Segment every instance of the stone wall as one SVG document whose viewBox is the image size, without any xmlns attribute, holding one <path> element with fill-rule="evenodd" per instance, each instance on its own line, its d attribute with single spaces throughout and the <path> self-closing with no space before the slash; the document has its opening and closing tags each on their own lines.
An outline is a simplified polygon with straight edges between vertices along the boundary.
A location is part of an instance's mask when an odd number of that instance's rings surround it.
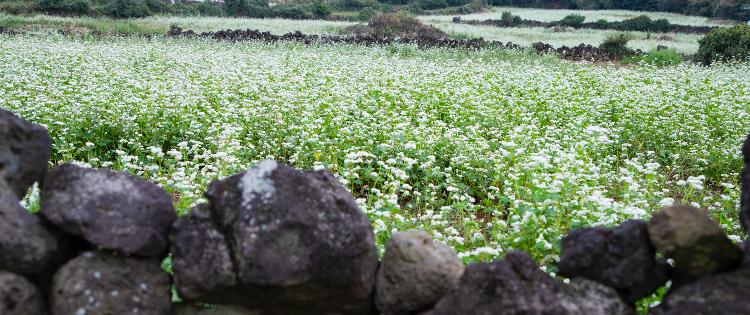
<svg viewBox="0 0 750 315">
<path fill-rule="evenodd" d="M 650 221 L 630 220 L 612 228 L 596 227 L 573 230 L 562 241 L 558 273 L 570 280 L 563 282 L 544 273 L 527 254 L 512 250 L 500 260 L 463 265 L 452 248 L 433 242 L 424 231 L 394 232 L 379 260 L 370 223 L 350 194 L 331 174 L 323 171 L 303 172 L 269 159 L 248 170 L 211 183 L 205 193 L 208 202 L 197 206 L 189 215 L 177 218 L 169 195 L 158 185 L 124 173 L 65 164 L 47 170 L 51 141 L 45 129 L 0 109 L 0 315 L 73 314 L 377 314 L 635 314 L 634 304 L 671 281 L 669 292 L 652 314 L 746 314 L 750 312 L 750 266 L 743 264 L 745 254 L 702 209 L 680 205 L 659 209 Z M 746 169 L 743 173 L 742 218 L 746 226 L 750 212 L 749 145 L 744 146 Z M 33 215 L 21 206 L 20 199 L 34 182 L 40 185 L 41 210 Z M 160 263 L 171 252 L 173 273 L 164 272 Z M 172 286 L 182 301 L 173 303 Z"/>
<path fill-rule="evenodd" d="M 264 42 L 295 41 L 307 44 L 316 43 L 330 44 L 337 43 L 364 45 L 413 44 L 423 48 L 433 48 L 437 47 L 474 49 L 485 48 L 522 49 L 522 46 L 509 42 L 505 43 L 498 41 L 487 41 L 482 38 L 461 39 L 438 38 L 431 36 L 421 36 L 408 38 L 382 37 L 369 35 L 337 36 L 325 35 L 321 36 L 304 34 L 299 31 L 282 35 L 275 35 L 268 32 L 263 32 L 256 30 L 226 30 L 211 32 L 196 33 L 190 30 L 185 31 L 174 26 L 166 36 L 171 37 L 196 37 L 235 42 L 240 41 L 260 41 Z M 539 42 L 534 44 L 530 47 L 540 54 L 546 54 L 550 53 L 557 54 L 560 58 L 573 61 L 607 62 L 615 60 L 606 52 L 590 45 L 581 44 L 578 46 L 570 47 L 564 46 L 556 48 L 551 45 Z M 643 53 L 639 51 L 635 53 Z"/>
</svg>

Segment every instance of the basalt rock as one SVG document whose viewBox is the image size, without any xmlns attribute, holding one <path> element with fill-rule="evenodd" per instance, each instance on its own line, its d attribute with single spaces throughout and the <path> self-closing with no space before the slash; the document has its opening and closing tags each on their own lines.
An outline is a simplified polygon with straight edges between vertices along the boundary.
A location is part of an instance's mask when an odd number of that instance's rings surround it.
<svg viewBox="0 0 750 315">
<path fill-rule="evenodd" d="M 732 242 L 725 234 L 719 225 L 708 216 L 703 210 L 688 205 L 677 205 L 664 208 L 656 212 L 648 224 L 648 230 L 650 238 L 657 250 L 663 253 L 666 257 L 674 259 L 676 272 L 680 278 L 696 278 L 734 269 L 740 265 L 743 259 L 743 254 L 739 247 Z"/>
<path fill-rule="evenodd" d="M 175 226 L 173 237 L 175 250 L 174 259 L 178 291 L 188 293 L 190 300 L 216 304 L 235 305 L 273 314 L 369 314 L 374 307 L 372 299 L 377 260 L 374 236 L 369 221 L 356 204 L 352 196 L 328 172 L 302 172 L 267 159 L 248 171 L 211 183 L 206 195 L 210 202 L 209 212 L 181 219 Z M 207 268 L 223 280 L 203 284 L 195 283 L 204 277 L 197 272 L 191 273 L 190 268 Z M 190 253 L 190 246 L 196 246 L 201 254 Z M 201 232 L 203 228 L 213 232 Z M 232 270 L 228 272 L 230 260 Z"/>
<path fill-rule="evenodd" d="M 39 125 L 31 123 L 4 109 L 0 109 L 0 155 L 0 176 L 20 199 L 24 197 L 28 189 L 36 182 L 43 180 L 47 169 L 47 165 L 50 155 L 51 140 L 45 128 Z"/>
<path fill-rule="evenodd" d="M 33 284 L 23 277 L 6 271 L 0 271 L 0 314 L 7 315 L 42 315 L 47 314 L 43 297 L 37 288 Z"/>
<path fill-rule="evenodd" d="M 46 224 L 36 214 L 31 214 L 21 206 L 16 195 L 4 181 L 0 178 L 0 269 L 24 275 L 35 275 L 49 271 L 56 266 L 62 263 L 66 249 L 63 238 Z"/>
<path fill-rule="evenodd" d="M 750 314 L 750 268 L 744 267 L 737 270 L 706 277 L 679 287 L 670 289 L 660 305 L 649 313 L 656 315 L 701 315 L 724 314 Z"/>
<path fill-rule="evenodd" d="M 145 257 L 165 255 L 168 245 L 168 229 L 176 217 L 171 198 L 162 188 L 155 184 L 127 174 L 103 169 L 89 169 L 69 164 L 65 164 L 52 169 L 46 177 L 46 183 L 41 192 L 41 213 L 60 229 L 73 235 L 79 236 L 94 245 L 129 255 L 136 255 Z"/>
<path fill-rule="evenodd" d="M 424 231 L 407 231 L 394 233 L 387 243 L 382 263 L 377 275 L 376 284 L 376 304 L 379 311 L 384 314 L 409 314 L 413 312 L 428 309 L 437 303 L 439 299 L 456 286 L 464 269 L 464 265 L 453 249 L 443 244 L 434 243 Z"/>
<path fill-rule="evenodd" d="M 634 314 L 633 310 L 624 303 L 613 289 L 590 281 L 578 280 L 571 286 L 559 282 L 540 270 L 528 254 L 517 252 L 509 252 L 503 260 L 473 264 L 467 267 L 457 288 L 440 300 L 433 310 L 426 314 L 433 315 L 474 314 L 624 314 Z"/>
<path fill-rule="evenodd" d="M 140 314 L 153 315 L 168 314 L 171 306 L 171 284 L 167 275 L 161 268 L 160 260 L 154 259 L 128 258 L 99 252 L 86 252 L 66 264 L 54 275 L 51 307 L 54 315 L 83 314 Z"/>
<path fill-rule="evenodd" d="M 748 135 L 742 148 L 744 166 L 740 176 L 741 192 L 739 217 L 741 225 L 746 231 L 750 231 L 750 135 Z"/>
<path fill-rule="evenodd" d="M 559 274 L 570 278 L 581 277 L 596 281 L 616 289 L 622 296 L 625 301 L 632 303 L 640 299 L 651 295 L 668 280 L 669 270 L 665 261 L 656 259 L 654 246 L 650 242 L 646 221 L 629 220 L 614 228 L 607 228 L 597 227 L 576 229 L 567 234 L 561 241 L 561 256 L 558 265 Z"/>
</svg>

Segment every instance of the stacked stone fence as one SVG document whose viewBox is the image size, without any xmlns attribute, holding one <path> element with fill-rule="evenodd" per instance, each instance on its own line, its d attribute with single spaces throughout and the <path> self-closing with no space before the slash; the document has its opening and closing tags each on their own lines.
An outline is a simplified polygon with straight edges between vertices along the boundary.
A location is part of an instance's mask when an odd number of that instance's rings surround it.
<svg viewBox="0 0 750 315">
<path fill-rule="evenodd" d="M 505 28 L 510 27 L 541 27 L 545 28 L 570 27 L 561 25 L 559 21 L 553 22 L 545 22 L 533 20 L 523 19 L 509 23 L 503 20 L 492 19 L 482 20 L 464 20 L 458 15 L 452 19 L 452 23 L 460 24 L 488 26 Z M 689 25 L 671 24 L 663 31 L 666 33 L 678 33 L 704 35 L 719 27 L 717 26 L 703 26 Z M 604 24 L 593 22 L 586 22 L 574 27 L 569 28 L 576 29 L 614 30 L 617 31 L 635 31 L 622 22 L 611 22 Z M 648 33 L 648 30 L 643 31 Z"/>
<path fill-rule="evenodd" d="M 522 49 L 522 46 L 509 42 L 505 43 L 498 41 L 487 41 L 482 38 L 462 39 L 436 38 L 431 36 L 411 37 L 381 37 L 369 35 L 336 36 L 330 35 L 307 35 L 298 31 L 281 35 L 275 35 L 269 32 L 263 32 L 256 30 L 225 30 L 214 32 L 197 33 L 191 30 L 184 31 L 180 28 L 174 27 L 167 33 L 167 37 L 186 37 L 209 38 L 217 40 L 234 42 L 241 41 L 259 41 L 266 42 L 295 41 L 307 44 L 317 43 L 326 44 L 334 44 L 338 43 L 364 45 L 413 44 L 423 48 L 454 48 L 477 49 L 483 48 Z M 556 48 L 551 45 L 539 42 L 532 45 L 532 49 L 541 54 L 555 54 L 564 59 L 574 61 L 604 62 L 615 61 L 606 51 L 590 45 L 582 44 L 572 47 L 564 46 Z"/>
<path fill-rule="evenodd" d="M 382 257 L 378 257 L 372 226 L 349 192 L 332 175 L 324 171 L 300 171 L 270 159 L 248 170 L 211 183 L 205 194 L 207 202 L 197 206 L 187 215 L 177 218 L 169 194 L 157 185 L 126 173 L 61 164 L 48 171 L 51 141 L 45 129 L 0 109 L 0 315 L 171 314 L 339 314 L 343 315 L 392 314 L 449 315 L 459 314 L 635 314 L 634 304 L 670 282 L 671 286 L 661 305 L 651 310 L 651 314 L 748 314 L 750 310 L 750 265 L 744 263 L 746 248 L 734 244 L 704 210 L 680 204 L 658 210 L 649 221 L 629 220 L 615 227 L 594 227 L 575 229 L 562 239 L 558 273 L 570 280 L 564 282 L 543 272 L 527 253 L 512 250 L 499 260 L 464 265 L 451 247 L 435 242 L 423 231 L 395 232 L 387 243 Z M 750 144 L 745 144 L 741 208 L 743 226 L 750 222 Z M 19 201 L 35 182 L 40 186 L 40 210 L 32 215 Z M 171 252 L 172 272 L 167 274 L 160 264 Z M 174 302 L 171 288 L 175 288 L 181 302 Z"/>
</svg>

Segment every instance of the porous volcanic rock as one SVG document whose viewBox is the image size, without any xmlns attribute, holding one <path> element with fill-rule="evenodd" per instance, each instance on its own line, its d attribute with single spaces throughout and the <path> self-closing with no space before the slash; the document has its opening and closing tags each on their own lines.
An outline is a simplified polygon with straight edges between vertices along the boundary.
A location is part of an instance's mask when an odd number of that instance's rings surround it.
<svg viewBox="0 0 750 315">
<path fill-rule="evenodd" d="M 504 259 L 497 261 L 471 264 L 467 267 L 457 288 L 441 299 L 429 315 L 478 314 L 599 314 L 634 314 L 632 309 L 625 304 L 614 290 L 605 286 L 583 280 L 576 284 L 569 286 L 557 281 L 541 271 L 531 257 L 524 253 L 515 251 L 507 253 Z M 596 300 L 590 299 L 596 296 Z"/>
<path fill-rule="evenodd" d="M 24 275 L 33 275 L 47 271 L 62 263 L 62 256 L 65 251 L 65 246 L 61 237 L 45 224 L 37 215 L 29 213 L 19 202 L 18 197 L 4 181 L 0 178 L 0 269 Z"/>
<path fill-rule="evenodd" d="M 109 170 L 84 168 L 71 164 L 65 164 L 52 169 L 45 178 L 46 183 L 41 191 L 41 213 L 60 229 L 73 235 L 79 236 L 92 244 L 125 254 L 147 257 L 155 256 L 160 257 L 165 254 L 168 246 L 168 230 L 176 217 L 171 198 L 164 189 L 155 184 L 125 173 L 120 173 Z"/>
<path fill-rule="evenodd" d="M 27 191 L 35 182 L 43 180 L 47 170 L 50 154 L 51 140 L 46 129 L 39 125 L 31 123 L 4 109 L 0 109 L 0 157 L 0 176 L 11 188 L 18 197 L 24 197 Z"/>
<path fill-rule="evenodd" d="M 649 236 L 658 251 L 662 252 L 666 257 L 674 259 L 676 272 L 682 277 L 695 278 L 730 270 L 737 268 L 743 260 L 743 254 L 739 247 L 728 238 L 719 225 L 708 216 L 705 211 L 688 205 L 676 205 L 661 209 L 654 214 L 648 225 Z"/>
<path fill-rule="evenodd" d="M 746 231 L 750 231 L 750 135 L 748 135 L 742 147 L 742 151 L 744 166 L 740 176 L 741 192 L 739 217 L 741 225 Z"/>
<path fill-rule="evenodd" d="M 633 303 L 640 299 L 651 295 L 668 280 L 669 270 L 665 261 L 656 259 L 654 247 L 649 240 L 647 222 L 636 220 L 629 220 L 614 228 L 592 227 L 573 230 L 564 237 L 561 242 L 561 256 L 558 265 L 558 273 L 568 278 L 581 277 L 596 281 L 616 289 L 626 302 Z"/>
<path fill-rule="evenodd" d="M 383 258 L 376 280 L 376 305 L 379 311 L 384 314 L 406 314 L 431 308 L 443 296 L 456 286 L 464 269 L 464 265 L 451 247 L 443 244 L 434 243 L 427 233 L 419 230 L 394 233 L 388 241 Z"/>
<path fill-rule="evenodd" d="M 208 205 L 202 204 L 193 209 L 190 214 L 177 220 L 174 224 L 170 237 L 170 242 L 172 247 L 173 259 L 172 264 L 176 286 L 181 296 L 187 299 L 195 299 L 207 294 L 229 288 L 236 284 L 236 279 L 234 267 L 226 238 L 215 226 L 209 215 Z"/>
<path fill-rule="evenodd" d="M 171 283 L 166 273 L 162 270 L 160 260 L 152 258 L 147 259 L 123 257 L 99 252 L 85 252 L 60 268 L 54 277 L 51 304 L 53 314 L 57 315 L 80 314 L 138 314 L 155 315 L 168 314 L 171 306 Z"/>
<path fill-rule="evenodd" d="M 649 314 L 660 315 L 702 315 L 725 314 L 750 314 L 750 268 L 744 267 L 740 269 L 705 277 L 670 290 L 658 307 L 650 311 Z"/>
<path fill-rule="evenodd" d="M 41 315 L 46 314 L 44 300 L 40 292 L 33 284 L 23 277 L 6 271 L 0 271 L 0 314 L 7 315 Z"/>
<path fill-rule="evenodd" d="M 209 213 L 180 219 L 193 222 L 176 222 L 172 238 L 176 249 L 173 263 L 184 267 L 176 269 L 177 287 L 180 292 L 188 292 L 192 300 L 216 304 L 241 306 L 265 313 L 288 314 L 370 314 L 374 308 L 373 297 L 374 281 L 378 262 L 373 232 L 369 221 L 356 204 L 350 193 L 328 172 L 301 172 L 271 160 L 266 160 L 249 170 L 212 183 L 206 194 L 210 204 Z M 204 266 L 224 279 L 207 285 L 193 283 L 205 277 L 189 270 Z M 231 275 L 227 273 L 226 250 L 220 245 L 222 236 L 225 240 L 233 271 Z M 189 253 L 188 242 L 197 247 L 203 254 Z M 215 232 L 200 232 L 204 228 Z"/>
</svg>

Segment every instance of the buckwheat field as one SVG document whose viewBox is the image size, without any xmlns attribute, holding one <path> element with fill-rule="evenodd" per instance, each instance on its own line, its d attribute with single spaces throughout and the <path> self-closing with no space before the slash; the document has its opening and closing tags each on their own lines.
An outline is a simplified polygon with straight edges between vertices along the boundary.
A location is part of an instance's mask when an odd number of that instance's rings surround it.
<svg viewBox="0 0 750 315">
<path fill-rule="evenodd" d="M 555 58 L 491 49 L 476 51 L 432 49 L 423 51 L 412 46 L 365 47 L 361 46 L 242 43 L 224 43 L 211 40 L 107 37 L 102 39 L 50 36 L 0 36 L 0 105 L 49 128 L 53 141 L 53 163 L 74 160 L 80 164 L 128 171 L 161 184 L 171 192 L 180 214 L 203 200 L 202 193 L 210 181 L 247 169 L 263 159 L 273 158 L 303 169 L 329 169 L 355 196 L 375 227 L 380 249 L 393 231 L 422 228 L 437 240 L 454 246 L 465 261 L 489 260 L 512 248 L 528 251 L 545 266 L 557 260 L 559 238 L 570 229 L 585 225 L 612 225 L 630 218 L 647 218 L 657 208 L 680 201 L 706 207 L 735 240 L 739 240 L 737 176 L 742 164 L 739 152 L 750 114 L 750 63 L 733 63 L 708 67 L 685 65 L 665 68 L 594 65 L 560 61 Z M 24 202 L 37 208 L 38 193 L 33 191 Z"/>
</svg>

